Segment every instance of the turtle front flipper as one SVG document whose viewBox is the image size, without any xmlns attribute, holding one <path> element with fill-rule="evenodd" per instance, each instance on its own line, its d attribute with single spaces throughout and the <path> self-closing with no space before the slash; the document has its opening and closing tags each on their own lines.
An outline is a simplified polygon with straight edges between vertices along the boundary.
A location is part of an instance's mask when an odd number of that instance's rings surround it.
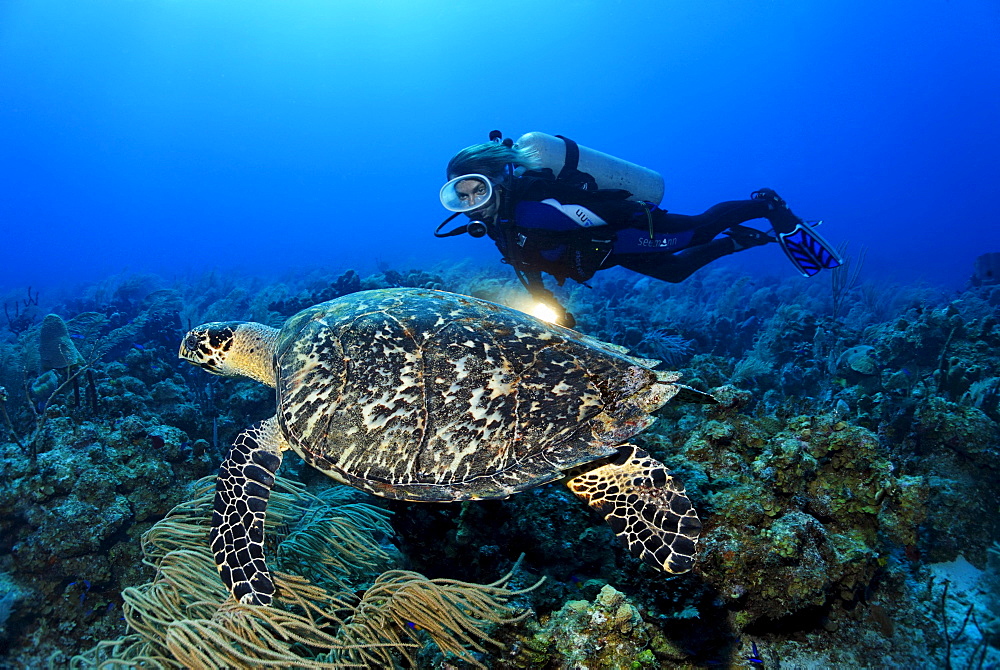
<svg viewBox="0 0 1000 670">
<path fill-rule="evenodd" d="M 597 467 L 571 477 L 567 482 L 570 489 L 602 515 L 615 533 L 625 544 L 632 555 L 661 570 L 676 574 L 687 572 L 693 565 L 696 545 L 702 524 L 684 489 L 669 473 L 665 466 L 634 445 L 623 445 L 612 459 Z"/>
<path fill-rule="evenodd" d="M 274 483 L 274 476 L 281 462 L 281 448 L 282 440 L 275 416 L 249 428 L 238 435 L 217 476 L 210 544 L 220 575 L 226 586 L 239 602 L 246 604 L 269 605 L 276 589 L 265 563 L 264 550 L 264 519 L 270 491 Z"/>
</svg>

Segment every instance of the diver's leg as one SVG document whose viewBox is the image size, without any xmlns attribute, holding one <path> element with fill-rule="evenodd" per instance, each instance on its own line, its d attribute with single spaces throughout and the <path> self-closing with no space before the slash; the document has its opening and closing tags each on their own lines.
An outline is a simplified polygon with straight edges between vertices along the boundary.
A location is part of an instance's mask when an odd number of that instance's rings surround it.
<svg viewBox="0 0 1000 670">
<path fill-rule="evenodd" d="M 657 210 L 654 214 L 654 227 L 657 232 L 674 233 L 685 231 L 694 231 L 694 236 L 690 243 L 694 245 L 702 244 L 711 240 L 724 231 L 735 225 L 757 218 L 766 218 L 770 211 L 770 204 L 766 201 L 750 199 L 752 200 L 729 201 L 718 203 L 699 215 L 685 215 Z"/>
<path fill-rule="evenodd" d="M 774 190 L 767 188 L 762 188 L 750 194 L 753 200 L 767 204 L 768 210 L 763 216 L 769 220 L 776 233 L 787 233 L 793 231 L 798 224 L 803 223 L 800 218 L 793 214 L 787 204 Z"/>
<path fill-rule="evenodd" d="M 685 231 L 694 231 L 694 236 L 689 244 L 695 245 L 705 243 L 730 228 L 754 219 L 763 218 L 768 220 L 777 233 L 786 233 L 794 229 L 801 221 L 789 208 L 783 199 L 771 189 L 763 188 L 754 192 L 750 200 L 728 201 L 722 202 L 697 215 L 683 215 L 656 209 L 652 213 L 654 228 L 657 232 L 674 233 Z"/>
<path fill-rule="evenodd" d="M 677 283 L 686 279 L 698 269 L 719 258 L 737 251 L 736 244 L 731 237 L 714 240 L 676 252 L 628 254 L 616 254 L 611 257 L 605 267 L 617 265 L 654 278 L 673 283 Z"/>
<path fill-rule="evenodd" d="M 772 189 L 762 189 L 754 192 L 750 200 L 720 202 L 699 215 L 682 215 L 656 209 L 651 212 L 654 229 L 657 234 L 671 234 L 694 231 L 686 249 L 677 252 L 615 253 L 604 263 L 603 268 L 617 265 L 665 281 L 675 283 L 683 281 L 700 268 L 722 257 L 744 249 L 774 241 L 772 237 L 760 231 L 739 225 L 745 222 L 759 218 L 767 219 L 777 233 L 792 231 L 801 221 Z M 730 237 L 714 239 L 725 231 Z M 637 219 L 635 225 L 642 227 Z"/>
</svg>

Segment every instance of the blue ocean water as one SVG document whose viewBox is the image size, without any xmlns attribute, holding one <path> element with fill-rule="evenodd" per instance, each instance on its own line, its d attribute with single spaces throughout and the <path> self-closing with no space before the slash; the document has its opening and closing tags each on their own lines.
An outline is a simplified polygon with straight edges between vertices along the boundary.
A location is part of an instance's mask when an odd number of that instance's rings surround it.
<svg viewBox="0 0 1000 670">
<path fill-rule="evenodd" d="M 868 251 L 865 275 L 962 286 L 978 253 L 1000 250 L 995 218 L 1000 148 L 1000 8 L 991 0 L 839 1 L 831 3 L 637 0 L 513 1 L 497 5 L 396 0 L 260 2 L 6 0 L 0 6 L 0 215 L 0 289 L 47 286 L 125 271 L 181 275 L 185 272 L 346 267 L 369 270 L 379 261 L 405 266 L 462 258 L 494 262 L 497 254 L 487 240 L 435 240 L 430 233 L 444 215 L 436 197 L 448 157 L 497 128 L 514 137 L 533 130 L 564 134 L 584 144 L 659 170 L 667 181 L 664 208 L 690 214 L 764 186 L 774 187 L 804 218 L 823 219 L 826 237 Z M 780 274 L 794 272 L 775 247 L 723 261 Z"/>
</svg>

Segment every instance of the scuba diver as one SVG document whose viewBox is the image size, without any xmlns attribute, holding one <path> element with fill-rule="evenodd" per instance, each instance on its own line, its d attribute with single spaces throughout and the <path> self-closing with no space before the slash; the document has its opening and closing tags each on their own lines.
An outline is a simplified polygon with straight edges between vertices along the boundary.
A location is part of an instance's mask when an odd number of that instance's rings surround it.
<svg viewBox="0 0 1000 670">
<path fill-rule="evenodd" d="M 544 286 L 542 273 L 552 275 L 561 287 L 568 278 L 584 284 L 598 271 L 618 266 L 669 282 L 680 282 L 705 265 L 723 256 L 776 241 L 804 277 L 841 265 L 839 254 L 811 226 L 795 215 L 776 192 L 765 187 L 753 192 L 748 200 L 722 202 L 697 215 L 676 214 L 657 207 L 663 193 L 663 178 L 653 171 L 579 145 L 568 138 L 530 132 L 515 142 L 492 130 L 490 141 L 465 148 L 454 156 L 447 165 L 447 181 L 439 194 L 443 206 L 454 213 L 434 231 L 438 238 L 467 233 L 474 237 L 489 236 L 534 299 L 554 311 L 554 322 L 572 328 L 576 321 Z M 756 218 L 766 219 L 773 229 L 766 232 L 741 224 Z M 471 222 L 442 233 L 444 226 L 463 212 Z"/>
</svg>

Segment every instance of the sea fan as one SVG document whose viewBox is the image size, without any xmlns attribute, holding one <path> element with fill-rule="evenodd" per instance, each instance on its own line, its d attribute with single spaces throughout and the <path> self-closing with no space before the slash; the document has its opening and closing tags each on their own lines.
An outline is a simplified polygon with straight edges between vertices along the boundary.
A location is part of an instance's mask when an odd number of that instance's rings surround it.
<svg viewBox="0 0 1000 670">
<path fill-rule="evenodd" d="M 671 368 L 679 367 L 693 355 L 693 341 L 686 339 L 679 335 L 670 333 L 664 328 L 648 330 L 637 346 L 637 351 L 642 354 L 661 361 L 667 366 Z"/>
</svg>

